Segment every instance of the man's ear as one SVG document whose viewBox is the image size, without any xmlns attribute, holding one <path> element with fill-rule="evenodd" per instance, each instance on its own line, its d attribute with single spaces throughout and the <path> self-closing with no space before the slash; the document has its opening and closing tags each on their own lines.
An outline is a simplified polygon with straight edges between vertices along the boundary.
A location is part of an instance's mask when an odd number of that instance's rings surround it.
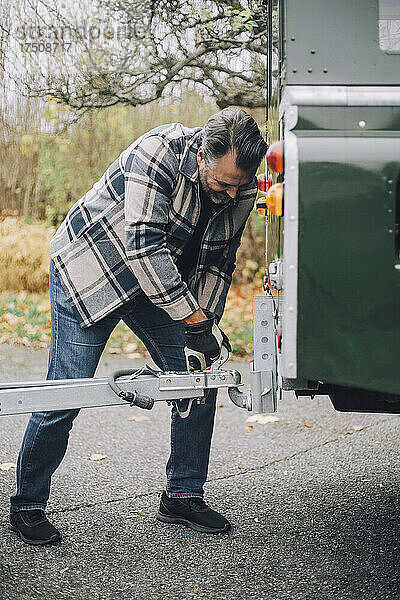
<svg viewBox="0 0 400 600">
<path fill-rule="evenodd" d="M 196 157 L 197 159 L 197 163 L 199 166 L 201 162 L 204 161 L 204 155 L 203 150 L 201 145 L 198 149 Z"/>
</svg>

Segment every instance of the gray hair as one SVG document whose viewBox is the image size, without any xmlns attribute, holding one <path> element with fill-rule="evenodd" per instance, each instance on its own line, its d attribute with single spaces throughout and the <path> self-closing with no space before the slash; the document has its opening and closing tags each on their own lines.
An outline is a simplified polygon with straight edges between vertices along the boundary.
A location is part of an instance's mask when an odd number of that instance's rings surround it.
<svg viewBox="0 0 400 600">
<path fill-rule="evenodd" d="M 214 168 L 217 160 L 226 154 L 232 152 L 236 154 L 236 166 L 243 171 L 249 171 L 257 169 L 267 150 L 268 146 L 263 137 L 254 119 L 247 113 L 243 110 L 238 108 L 226 108 L 221 111 L 211 116 L 205 125 L 203 132 L 202 145 L 204 156 L 206 163 L 210 168 Z"/>
</svg>

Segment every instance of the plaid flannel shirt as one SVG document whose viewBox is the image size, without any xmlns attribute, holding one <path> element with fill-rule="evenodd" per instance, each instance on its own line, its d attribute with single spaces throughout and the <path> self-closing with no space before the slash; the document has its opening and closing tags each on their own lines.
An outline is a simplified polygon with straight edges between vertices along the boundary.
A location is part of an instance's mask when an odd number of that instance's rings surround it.
<svg viewBox="0 0 400 600">
<path fill-rule="evenodd" d="M 189 275 L 188 284 L 183 282 L 175 265 L 177 258 L 184 252 L 190 252 L 190 240 L 200 214 L 200 184 L 196 154 L 201 141 L 202 128 L 188 129 L 177 122 L 156 128 L 145 134 L 128 147 L 108 169 L 102 177 L 71 209 L 50 243 L 50 254 L 70 302 L 75 309 L 82 328 L 90 326 L 143 291 L 154 304 L 163 309 L 175 320 L 182 320 L 200 307 L 214 312 L 219 319 L 222 315 L 235 264 L 236 253 L 246 221 L 253 206 L 257 190 L 256 179 L 242 189 L 235 200 L 221 208 L 217 206 L 210 218 L 202 240 L 196 267 Z"/>
</svg>

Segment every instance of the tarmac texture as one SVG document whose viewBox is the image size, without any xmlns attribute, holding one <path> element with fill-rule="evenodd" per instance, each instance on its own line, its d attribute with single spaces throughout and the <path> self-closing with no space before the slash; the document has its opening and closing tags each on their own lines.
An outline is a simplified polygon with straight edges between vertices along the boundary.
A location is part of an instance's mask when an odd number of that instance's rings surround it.
<svg viewBox="0 0 400 600">
<path fill-rule="evenodd" d="M 62 531 L 63 544 L 44 547 L 27 546 L 8 527 L 9 497 L 15 487 L 15 469 L 1 470 L 1 464 L 15 463 L 28 415 L 0 417 L 0 600 L 184 600 L 188 599 L 229 600 L 379 600 L 400 598 L 399 563 L 400 483 L 398 441 L 400 419 L 396 415 L 337 414 L 326 397 L 296 399 L 289 391 L 280 403 L 277 422 L 248 422 L 249 414 L 233 406 L 225 393 L 220 393 L 205 500 L 233 523 L 233 533 L 214 536 L 199 533 L 179 525 L 168 525 L 156 521 L 155 515 L 164 483 L 164 470 L 169 451 L 169 408 L 160 402 L 150 413 L 124 406 L 82 410 L 73 427 L 67 456 L 53 478 L 51 499 L 47 510 L 50 520 Z M 0 346 L 0 381 L 43 380 L 48 356 L 45 351 L 4 346 Z M 102 376 L 121 367 L 144 364 L 145 360 L 105 355 L 96 375 Z M 248 365 L 230 362 L 228 367 L 240 370 L 248 382 Z M 93 453 L 105 456 L 102 460 L 87 460 Z M 151 420 L 130 420 L 145 415 Z"/>
</svg>

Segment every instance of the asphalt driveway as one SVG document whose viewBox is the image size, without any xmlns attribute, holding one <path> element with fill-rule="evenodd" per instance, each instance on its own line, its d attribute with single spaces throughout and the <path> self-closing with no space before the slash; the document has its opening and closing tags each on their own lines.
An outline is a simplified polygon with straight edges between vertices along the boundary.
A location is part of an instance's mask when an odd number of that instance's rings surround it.
<svg viewBox="0 0 400 600">
<path fill-rule="evenodd" d="M 386 415 L 341 414 L 334 411 L 327 398 L 296 400 L 293 393 L 286 393 L 274 423 L 247 422 L 249 414 L 233 406 L 224 393 L 220 395 L 206 497 L 210 505 L 225 514 L 235 526 L 231 535 L 208 536 L 180 526 L 161 524 L 154 519 L 164 480 L 164 466 L 168 455 L 169 407 L 159 404 L 147 415 L 151 419 L 142 422 L 143 410 L 120 407 L 83 410 L 74 425 L 67 456 L 54 477 L 49 516 L 65 537 L 62 545 L 40 548 L 24 545 L 8 528 L 8 498 L 14 487 L 15 469 L 0 470 L 0 600 L 84 599 L 89 600 L 149 600 L 203 598 L 211 600 L 308 600 L 313 599 L 396 600 L 400 598 L 399 565 L 399 416 Z M 0 346 L 0 380 L 32 380 L 44 377 L 46 362 L 45 351 Z M 28 416 L 0 417 L 0 464 L 14 463 Z M 104 357 L 98 374 L 144 361 L 109 355 Z M 247 376 L 247 365 L 229 363 Z M 105 457 L 100 460 L 88 460 L 94 453 Z"/>
</svg>

